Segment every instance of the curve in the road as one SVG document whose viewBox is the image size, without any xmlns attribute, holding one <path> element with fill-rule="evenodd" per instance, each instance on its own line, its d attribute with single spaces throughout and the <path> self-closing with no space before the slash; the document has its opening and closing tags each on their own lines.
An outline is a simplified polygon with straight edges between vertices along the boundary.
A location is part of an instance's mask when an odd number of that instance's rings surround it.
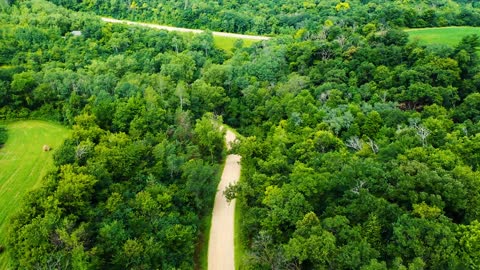
<svg viewBox="0 0 480 270">
<path fill-rule="evenodd" d="M 106 22 L 115 23 L 121 23 L 129 25 L 136 25 L 151 28 L 162 30 L 182 32 L 186 32 L 198 34 L 204 32 L 203 30 L 174 27 L 162 25 L 148 23 L 136 22 L 124 20 L 118 20 L 112 18 L 102 17 L 102 21 Z M 212 36 L 227 37 L 240 39 L 261 40 L 266 40 L 270 39 L 270 37 L 250 35 L 246 35 L 233 33 L 219 32 L 212 32 Z"/>
<path fill-rule="evenodd" d="M 240 176 L 240 172 L 241 168 L 240 163 L 241 157 L 238 155 L 228 155 L 225 164 L 224 168 L 215 198 L 214 206 L 212 214 L 212 221 L 210 231 L 210 235 L 208 251 L 208 270 L 235 270 L 234 257 L 234 226 L 235 204 L 235 200 L 232 200 L 229 204 L 223 194 L 223 192 L 227 186 L 231 183 L 233 184 L 237 182 Z M 230 144 L 236 140 L 235 134 L 227 129 L 226 136 L 227 148 L 230 149 Z"/>
<path fill-rule="evenodd" d="M 234 229 L 235 199 L 229 203 L 222 193 L 229 184 L 234 184 L 240 179 L 241 164 L 240 166 L 241 157 L 238 155 L 228 155 L 224 167 L 219 185 L 216 193 L 212 217 L 208 250 L 208 270 L 235 270 L 234 255 Z M 113 23 L 124 23 L 130 25 L 135 25 L 170 31 L 188 32 L 195 33 L 202 33 L 202 30 L 194 29 L 181 28 L 152 24 L 135 22 L 102 17 L 102 21 Z M 262 40 L 266 40 L 270 37 L 245 35 L 231 33 L 215 32 L 211 32 L 215 36 L 229 37 L 243 39 Z M 231 145 L 236 139 L 235 133 L 227 129 L 225 137 L 227 149 L 231 149 Z"/>
</svg>

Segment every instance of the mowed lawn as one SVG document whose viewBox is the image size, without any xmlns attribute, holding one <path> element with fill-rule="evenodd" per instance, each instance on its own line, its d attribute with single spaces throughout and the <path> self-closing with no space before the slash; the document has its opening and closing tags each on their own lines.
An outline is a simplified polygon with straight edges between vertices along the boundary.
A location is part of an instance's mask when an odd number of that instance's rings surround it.
<svg viewBox="0 0 480 270">
<path fill-rule="evenodd" d="M 480 37 L 480 27 L 441 27 L 439 28 L 430 28 L 408 29 L 404 30 L 409 34 L 411 40 L 418 40 L 422 44 L 426 45 L 439 44 L 443 44 L 451 46 L 456 46 L 461 40 L 464 36 L 474 34 L 478 34 Z"/>
<path fill-rule="evenodd" d="M 51 146 L 53 151 L 60 146 L 63 141 L 70 133 L 67 128 L 57 124 L 42 121 L 30 120 L 7 123 L 8 139 L 3 148 L 0 148 L 0 245 L 5 245 L 6 236 L 8 229 L 8 217 L 12 215 L 21 205 L 22 199 L 27 192 L 35 188 L 40 186 L 42 178 L 53 165 L 52 152 L 43 152 L 42 148 L 45 143 Z M 6 254 L 0 254 L 0 269 L 6 269 L 8 263 Z"/>
</svg>

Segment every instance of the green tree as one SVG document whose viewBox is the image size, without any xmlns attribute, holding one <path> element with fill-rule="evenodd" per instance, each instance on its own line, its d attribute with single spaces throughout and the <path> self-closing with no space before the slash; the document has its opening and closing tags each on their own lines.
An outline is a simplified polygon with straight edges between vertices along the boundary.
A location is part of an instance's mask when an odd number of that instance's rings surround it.
<svg viewBox="0 0 480 270">
<path fill-rule="evenodd" d="M 223 88 L 216 86 L 211 86 L 207 84 L 202 80 L 197 80 L 191 85 L 190 92 L 190 107 L 195 117 L 200 117 L 203 112 L 213 112 L 219 114 L 222 110 L 223 107 L 229 100 Z"/>
<path fill-rule="evenodd" d="M 458 251 L 455 248 L 457 241 L 453 224 L 443 217 L 436 220 L 431 215 L 429 219 L 423 218 L 414 218 L 404 215 L 394 225 L 392 242 L 390 246 L 391 251 L 394 255 L 398 255 L 410 261 L 418 257 L 423 258 L 426 264 L 434 268 L 441 267 L 456 267 L 460 263 Z"/>
<path fill-rule="evenodd" d="M 462 252 L 460 254 L 464 267 L 476 267 L 480 264 L 479 242 L 478 240 L 480 236 L 480 223 L 475 220 L 471 224 L 467 225 L 459 225 L 459 243 Z"/>
<path fill-rule="evenodd" d="M 197 68 L 194 60 L 188 53 L 183 52 L 178 54 L 170 56 L 171 60 L 167 63 L 162 65 L 161 70 L 161 75 L 167 76 L 174 81 L 178 82 L 183 81 L 190 83 L 193 81 L 195 72 Z"/>
<path fill-rule="evenodd" d="M 331 233 L 323 229 L 318 219 L 314 213 L 311 212 L 306 214 L 302 220 L 297 222 L 296 229 L 288 243 L 284 248 L 285 250 L 286 259 L 298 261 L 299 265 L 310 265 L 315 268 L 325 268 L 333 265 L 332 262 L 336 252 L 335 236 Z"/>
<path fill-rule="evenodd" d="M 375 111 L 372 111 L 367 114 L 365 122 L 363 126 L 362 125 L 362 130 L 363 134 L 371 138 L 375 138 L 383 123 L 383 121 L 379 113 Z"/>
<path fill-rule="evenodd" d="M 224 148 L 225 142 L 224 143 L 225 129 L 221 126 L 222 122 L 222 119 L 215 119 L 212 113 L 206 113 L 201 119 L 197 119 L 195 126 L 194 133 L 194 139 L 199 147 L 200 151 L 204 156 L 209 157 L 211 162 L 218 161 L 223 157 L 224 152 Z"/>
</svg>

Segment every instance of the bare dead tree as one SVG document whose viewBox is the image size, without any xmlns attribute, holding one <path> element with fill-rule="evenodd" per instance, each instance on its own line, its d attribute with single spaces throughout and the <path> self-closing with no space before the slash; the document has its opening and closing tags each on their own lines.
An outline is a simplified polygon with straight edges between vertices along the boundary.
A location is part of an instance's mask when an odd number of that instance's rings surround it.
<svg viewBox="0 0 480 270">
<path fill-rule="evenodd" d="M 287 262 L 283 254 L 282 248 L 274 245 L 273 240 L 271 236 L 265 232 L 261 231 L 255 238 L 252 245 L 252 259 L 262 264 L 269 265 L 271 270 L 278 270 L 287 268 Z"/>
<path fill-rule="evenodd" d="M 324 103 L 328 100 L 329 96 L 329 93 L 328 92 L 324 92 L 320 94 L 319 99 L 322 103 Z"/>
<path fill-rule="evenodd" d="M 416 129 L 417 129 L 420 122 L 420 119 L 418 118 L 412 118 L 408 119 L 410 126 Z"/>
<path fill-rule="evenodd" d="M 300 270 L 301 268 L 301 263 L 296 259 L 288 263 L 287 264 L 285 269 L 290 270 Z"/>
<path fill-rule="evenodd" d="M 178 45 L 179 41 L 176 37 L 173 37 L 172 40 L 172 42 L 174 46 L 176 53 L 177 54 L 179 53 L 179 49 Z"/>
<path fill-rule="evenodd" d="M 76 151 L 75 155 L 78 160 L 81 160 L 84 156 L 88 154 L 91 147 L 87 145 L 79 145 L 76 150 Z"/>
<path fill-rule="evenodd" d="M 387 93 L 387 91 L 383 91 L 381 96 L 380 97 L 383 103 L 386 103 Z"/>
<path fill-rule="evenodd" d="M 336 40 L 339 45 L 343 48 L 347 41 L 347 37 L 346 39 L 345 35 L 341 35 L 339 36 L 338 36 Z"/>
<path fill-rule="evenodd" d="M 366 182 L 362 180 L 358 182 L 357 186 L 354 187 L 354 189 L 353 187 L 351 191 L 356 194 L 359 194 L 360 190 L 362 189 Z"/>
<path fill-rule="evenodd" d="M 356 136 L 349 138 L 346 143 L 346 146 L 353 149 L 357 151 L 360 151 L 363 147 L 363 142 Z"/>
<path fill-rule="evenodd" d="M 372 151 L 376 154 L 378 153 L 379 149 L 378 145 L 376 144 L 374 140 L 373 140 L 369 137 L 368 136 L 369 142 L 367 142 L 367 143 L 370 147 Z"/>
<path fill-rule="evenodd" d="M 322 56 L 322 61 L 324 61 L 328 60 L 333 56 L 333 52 L 330 49 L 326 48 L 324 50 L 323 48 L 320 52 L 321 58 Z"/>
<path fill-rule="evenodd" d="M 318 37 L 318 39 L 322 40 L 326 40 L 328 35 L 328 29 L 324 29 L 317 35 Z"/>
<path fill-rule="evenodd" d="M 425 127 L 420 125 L 416 127 L 417 134 L 420 138 L 422 142 L 422 146 L 425 147 L 427 143 L 427 138 L 430 134 L 431 132 Z"/>
</svg>

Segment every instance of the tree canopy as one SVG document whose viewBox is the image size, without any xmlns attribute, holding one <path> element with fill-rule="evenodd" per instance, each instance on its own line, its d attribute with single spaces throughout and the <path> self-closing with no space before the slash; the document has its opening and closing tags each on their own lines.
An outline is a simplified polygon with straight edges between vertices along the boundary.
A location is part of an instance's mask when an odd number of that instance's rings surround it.
<svg viewBox="0 0 480 270">
<path fill-rule="evenodd" d="M 0 16 L 0 119 L 44 118 L 72 127 L 72 136 L 54 152 L 55 169 L 46 176 L 42 187 L 32 191 L 11 223 L 8 243 L 3 243 L 15 269 L 52 268 L 94 269 L 192 269 L 198 266 L 199 244 L 205 229 L 203 219 L 210 214 L 224 152 L 223 121 L 245 136 L 233 150 L 242 156 L 242 180 L 227 190 L 229 199 L 237 198 L 242 215 L 240 241 L 246 251 L 240 265 L 245 269 L 463 269 L 479 266 L 478 244 L 480 203 L 480 101 L 479 36 L 467 36 L 455 47 L 422 45 L 408 40 L 408 35 L 398 27 L 423 27 L 480 23 L 477 4 L 470 1 L 170 1 L 54 1 L 32 0 L 9 3 Z M 243 33 L 278 34 L 275 38 L 245 48 L 238 43 L 230 55 L 215 46 L 211 32 L 195 36 L 104 22 L 91 14 L 73 11 L 67 8 L 116 17 Z"/>
</svg>

